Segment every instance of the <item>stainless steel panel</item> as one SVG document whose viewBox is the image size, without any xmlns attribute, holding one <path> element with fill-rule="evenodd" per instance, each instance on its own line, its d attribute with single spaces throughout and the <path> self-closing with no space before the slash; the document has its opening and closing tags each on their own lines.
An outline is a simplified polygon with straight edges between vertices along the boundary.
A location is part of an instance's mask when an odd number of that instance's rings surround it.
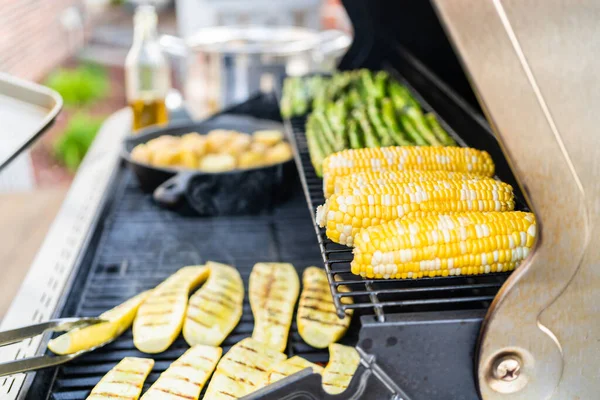
<svg viewBox="0 0 600 400">
<path fill-rule="evenodd" d="M 484 323 L 480 340 L 478 380 L 482 399 L 592 399 L 598 397 L 600 362 L 600 231 L 600 186 L 596 182 L 600 166 L 600 135 L 596 133 L 600 101 L 599 80 L 597 72 L 600 39 L 597 22 L 600 18 L 600 3 L 593 1 L 537 0 L 521 1 L 435 0 L 439 14 L 462 59 L 489 119 L 495 129 L 526 196 L 538 219 L 538 239 L 533 253 L 508 280 L 492 305 Z"/>
<path fill-rule="evenodd" d="M 62 99 L 58 93 L 45 87 L 1 73 L 0 75 L 0 170 L 28 145 L 34 139 L 48 128 L 54 120 L 62 107 Z"/>
</svg>

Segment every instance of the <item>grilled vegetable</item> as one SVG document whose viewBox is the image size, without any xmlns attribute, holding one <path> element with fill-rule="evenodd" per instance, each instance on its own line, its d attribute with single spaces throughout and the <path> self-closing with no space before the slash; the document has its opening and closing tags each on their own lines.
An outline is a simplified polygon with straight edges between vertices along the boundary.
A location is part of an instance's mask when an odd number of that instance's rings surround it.
<svg viewBox="0 0 600 400">
<path fill-rule="evenodd" d="M 394 171 L 413 170 L 433 171 L 437 170 L 474 173 L 491 177 L 494 173 L 494 165 L 490 155 L 486 152 L 470 148 L 452 147 L 425 147 L 411 146 L 403 147 L 399 146 L 376 149 L 345 150 L 328 156 L 323 162 L 324 188 L 325 196 L 329 197 L 334 191 L 335 181 L 339 176 L 345 176 L 364 171 L 373 171 L 390 170 Z"/>
<path fill-rule="evenodd" d="M 439 123 L 436 117 L 433 113 L 425 113 L 425 119 L 433 132 L 443 145 L 448 146 L 455 146 L 457 145 L 455 141 L 442 127 Z"/>
<path fill-rule="evenodd" d="M 290 118 L 294 115 L 293 104 L 293 99 L 295 94 L 294 91 L 294 87 L 296 83 L 294 79 L 290 78 L 286 78 L 283 84 L 282 97 L 280 103 L 280 107 L 281 115 L 285 118 Z"/>
<path fill-rule="evenodd" d="M 334 343 L 329 346 L 330 359 L 323 372 L 322 382 L 324 390 L 331 394 L 338 394 L 343 392 L 349 385 L 357 369 L 360 362 L 360 357 L 355 348 Z"/>
<path fill-rule="evenodd" d="M 356 237 L 353 261 L 351 267 L 354 274 L 370 278 L 419 278 L 426 276 L 471 275 L 513 270 L 528 254 L 533 245 L 536 233 L 535 219 L 533 213 L 517 212 L 470 212 L 450 215 L 435 215 L 418 218 L 408 217 L 364 230 Z"/>
<path fill-rule="evenodd" d="M 353 310 L 349 310 L 345 318 L 341 319 L 337 316 L 335 307 L 326 274 L 324 270 L 316 267 L 307 267 L 303 274 L 303 288 L 300 299 L 297 315 L 297 324 L 299 333 L 303 340 L 314 348 L 326 348 L 331 344 L 341 339 L 346 332 L 350 324 Z M 349 305 L 352 301 L 349 297 L 344 297 L 340 300 Z M 340 290 L 344 291 L 344 287 L 340 286 Z"/>
<path fill-rule="evenodd" d="M 341 100 L 335 103 L 329 103 L 326 112 L 327 118 L 331 128 L 335 135 L 336 139 L 337 146 L 337 150 L 341 150 L 348 147 L 348 140 L 347 136 L 346 127 L 344 124 L 346 117 L 346 111 L 344 102 Z"/>
<path fill-rule="evenodd" d="M 271 367 L 268 378 L 268 384 L 271 384 L 284 378 L 292 375 L 307 368 L 312 368 L 313 372 L 320 374 L 323 372 L 323 367 L 313 363 L 299 356 L 294 356 L 275 365 Z"/>
<path fill-rule="evenodd" d="M 162 373 L 156 381 L 142 397 L 142 400 L 198 400 L 202 389 L 215 368 L 222 354 L 222 349 L 219 347 L 197 345 L 192 347 L 170 365 L 168 369 Z"/>
<path fill-rule="evenodd" d="M 83 328 L 74 329 L 52 340 L 48 343 L 48 347 L 53 353 L 61 355 L 71 354 L 98 346 L 119 336 L 130 327 L 140 305 L 147 297 L 151 291 L 146 291 L 132 298 L 112 309 L 101 314 L 99 318 L 108 321 Z"/>
<path fill-rule="evenodd" d="M 317 221 L 320 227 L 326 227 L 326 236 L 336 243 L 352 246 L 359 229 L 380 224 L 400 218 L 410 213 L 417 213 L 423 215 L 442 212 L 447 213 L 469 211 L 509 211 L 514 209 L 514 197 L 511 185 L 488 178 L 475 180 L 451 180 L 396 183 L 385 185 L 369 185 L 354 189 L 354 194 L 335 194 L 326 200 L 325 204 L 317 208 Z"/>
<path fill-rule="evenodd" d="M 273 146 L 277 144 L 282 141 L 283 141 L 284 137 L 282 132 L 278 130 L 261 130 L 253 132 L 253 140 L 256 142 L 265 144 L 267 146 Z"/>
<path fill-rule="evenodd" d="M 206 280 L 209 274 L 209 269 L 203 266 L 189 266 L 181 269 L 174 274 L 154 289 L 151 296 L 146 299 L 139 308 L 138 312 L 133 325 L 133 341 L 137 349 L 146 353 L 159 353 L 166 350 L 178 336 L 181 330 L 186 312 L 189 292 L 194 288 Z"/>
<path fill-rule="evenodd" d="M 386 84 L 390 75 L 386 72 L 384 71 L 380 71 L 375 74 L 374 79 L 374 83 L 376 90 L 377 95 L 376 96 L 377 99 L 382 99 L 386 94 Z"/>
<path fill-rule="evenodd" d="M 372 126 L 377 134 L 381 142 L 381 145 L 385 147 L 395 145 L 392 137 L 385 126 L 379 114 L 380 112 L 374 100 L 373 99 L 369 99 L 367 107 L 367 114 Z"/>
<path fill-rule="evenodd" d="M 285 263 L 257 263 L 253 268 L 249 280 L 249 296 L 251 308 L 255 319 L 255 324 L 252 337 L 260 342 L 264 343 L 276 351 L 282 351 L 286 348 L 288 335 L 291 324 L 295 306 L 299 292 L 299 279 L 293 265 Z"/>
<path fill-rule="evenodd" d="M 468 180 L 481 179 L 485 178 L 484 176 L 470 173 L 442 171 L 421 171 L 417 170 L 395 171 L 384 170 L 375 172 L 367 171 L 341 177 L 335 180 L 334 194 L 353 194 L 355 188 L 360 188 L 370 185 L 378 185 L 382 186 L 404 182 L 414 182 L 444 180 Z"/>
<path fill-rule="evenodd" d="M 414 143 L 419 146 L 426 146 L 429 144 L 424 138 L 418 131 L 409 117 L 403 114 L 399 114 L 399 120 L 401 124 L 403 129 Z"/>
<path fill-rule="evenodd" d="M 272 346 L 259 342 L 251 338 L 246 338 L 234 345 L 225 355 L 218 364 L 215 372 L 208 386 L 204 399 L 217 400 L 223 399 L 228 400 L 239 398 L 259 389 L 268 383 L 269 371 L 273 366 L 286 359 L 285 354 L 273 350 Z"/>
<path fill-rule="evenodd" d="M 364 135 L 364 142 L 367 148 L 376 148 L 381 146 L 379 139 L 373 129 L 368 118 L 367 114 L 364 110 L 360 109 L 355 109 L 352 113 L 353 118 L 358 122 L 361 129 Z"/>
<path fill-rule="evenodd" d="M 404 131 L 400 127 L 396 119 L 395 112 L 392 101 L 388 98 L 384 98 L 381 102 L 382 106 L 382 115 L 381 117 L 385 125 L 395 144 L 400 146 L 411 145 L 411 141 L 406 137 Z"/>
<path fill-rule="evenodd" d="M 429 127 L 425 120 L 424 116 L 420 108 L 414 107 L 410 107 L 406 107 L 403 111 L 406 117 L 410 118 L 410 120 L 420 135 L 426 140 L 429 145 L 435 146 L 439 146 L 444 145 L 436 136 Z"/>
<path fill-rule="evenodd" d="M 377 98 L 379 94 L 373 78 L 372 72 L 366 69 L 363 69 L 359 71 L 360 86 L 361 94 L 364 99 L 371 97 Z"/>
<path fill-rule="evenodd" d="M 190 346 L 201 344 L 216 346 L 221 344 L 238 323 L 242 315 L 244 288 L 239 272 L 234 268 L 227 265 L 208 261 L 206 266 L 210 271 L 210 275 L 207 281 L 189 300 L 186 317 L 183 328 L 183 336 Z"/>
<path fill-rule="evenodd" d="M 307 144 L 309 151 L 311 162 L 316 172 L 317 176 L 322 177 L 322 163 L 326 156 L 327 155 L 324 150 L 321 146 L 318 136 L 319 134 L 316 130 L 314 118 L 313 119 L 311 115 L 307 120 L 306 127 L 306 132 Z"/>
<path fill-rule="evenodd" d="M 351 89 L 348 95 L 347 101 L 351 109 L 352 108 L 358 108 L 363 106 L 363 101 L 360 94 L 356 88 L 352 88 L 354 89 Z"/>
<path fill-rule="evenodd" d="M 87 399 L 90 400 L 109 400 L 113 399 L 126 400 L 137 400 L 141 393 L 144 382 L 152 369 L 154 364 L 154 360 L 150 359 L 130 357 L 126 357 L 107 373 L 93 389 Z"/>
<path fill-rule="evenodd" d="M 326 140 L 329 145 L 334 151 L 338 151 L 342 149 L 339 143 L 335 134 L 329 125 L 325 113 L 322 111 L 315 111 L 311 114 L 313 115 L 319 131 L 321 134 L 323 139 Z"/>
<path fill-rule="evenodd" d="M 354 149 L 358 149 L 363 147 L 362 136 L 360 132 L 358 122 L 354 119 L 350 119 L 348 125 L 348 131 L 350 146 Z"/>
</svg>

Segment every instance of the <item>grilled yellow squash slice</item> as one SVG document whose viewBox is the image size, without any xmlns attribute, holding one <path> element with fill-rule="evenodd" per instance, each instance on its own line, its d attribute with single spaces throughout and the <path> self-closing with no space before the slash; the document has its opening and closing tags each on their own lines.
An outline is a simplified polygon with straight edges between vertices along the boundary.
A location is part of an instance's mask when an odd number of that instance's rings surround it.
<svg viewBox="0 0 600 400">
<path fill-rule="evenodd" d="M 217 400 L 225 399 L 229 400 L 242 397 L 259 389 L 267 384 L 269 372 L 272 366 L 286 359 L 286 355 L 275 350 L 270 346 L 250 338 L 246 338 L 234 345 L 220 361 L 206 391 L 204 399 Z"/>
<path fill-rule="evenodd" d="M 189 292 L 194 288 L 206 280 L 209 274 L 209 269 L 203 266 L 188 266 L 181 269 L 171 276 L 152 291 L 152 295 L 143 302 L 139 309 L 133 325 L 133 341 L 137 349 L 146 353 L 159 353 L 166 350 L 178 336 L 181 330 L 186 312 Z"/>
<path fill-rule="evenodd" d="M 152 369 L 154 364 L 154 360 L 150 359 L 131 357 L 126 357 L 107 373 L 93 389 L 86 400 L 137 400 L 142 390 L 144 382 Z"/>
<path fill-rule="evenodd" d="M 225 339 L 238 323 L 242 315 L 244 294 L 244 287 L 239 272 L 231 266 L 214 262 L 207 262 L 206 267 L 211 271 L 208 280 L 200 289 L 193 294 L 188 303 L 187 313 L 183 328 L 183 334 L 185 339 L 190 346 L 201 344 L 219 346 Z"/>
<path fill-rule="evenodd" d="M 312 368 L 315 373 L 323 374 L 323 367 L 313 363 L 299 356 L 294 356 L 275 365 L 271 369 L 269 373 L 268 382 L 270 384 L 282 379 L 286 377 L 294 374 L 307 368 Z"/>
<path fill-rule="evenodd" d="M 151 291 L 146 291 L 103 313 L 98 317 L 107 321 L 83 328 L 74 329 L 52 340 L 48 344 L 48 348 L 53 352 L 60 355 L 71 354 L 98 346 L 119 336 L 130 327 L 141 303 L 148 297 Z"/>
<path fill-rule="evenodd" d="M 167 370 L 163 372 L 157 380 L 142 397 L 142 400 L 197 400 L 203 387 L 213 371 L 222 354 L 222 349 L 219 347 L 200 345 L 192 347 L 176 360 L 170 366 Z"/>
<path fill-rule="evenodd" d="M 257 340 L 270 346 L 273 350 L 282 351 L 286 348 L 288 336 L 299 291 L 299 279 L 293 265 L 285 263 L 257 263 L 253 268 L 249 280 L 249 297 L 255 323 L 252 337 Z"/>
<path fill-rule="evenodd" d="M 330 359 L 323 372 L 322 383 L 325 391 L 331 394 L 338 394 L 345 391 L 358 367 L 360 362 L 360 356 L 354 347 L 346 346 L 334 343 L 329 346 Z"/>
<path fill-rule="evenodd" d="M 336 310 L 326 274 L 323 269 L 312 266 L 305 269 L 303 273 L 303 289 L 300 298 L 297 316 L 297 324 L 299 332 L 304 341 L 314 348 L 325 348 L 341 339 L 348 329 L 352 316 L 352 310 L 348 310 L 344 319 L 339 319 Z M 353 303 L 351 299 L 347 297 L 343 297 L 341 301 L 347 304 Z M 341 285 L 338 289 L 342 291 L 348 290 Z"/>
</svg>

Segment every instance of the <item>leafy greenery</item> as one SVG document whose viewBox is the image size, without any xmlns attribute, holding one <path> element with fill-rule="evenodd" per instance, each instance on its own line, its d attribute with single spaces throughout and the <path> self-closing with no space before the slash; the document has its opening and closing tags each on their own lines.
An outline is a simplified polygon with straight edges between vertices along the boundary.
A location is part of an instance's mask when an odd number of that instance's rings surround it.
<svg viewBox="0 0 600 400">
<path fill-rule="evenodd" d="M 51 74 L 45 83 L 49 87 L 57 91 L 63 98 L 65 106 L 78 107 L 88 105 L 103 98 L 107 95 L 109 88 L 109 81 L 105 70 L 100 66 L 89 64 L 70 69 L 61 68 Z"/>
<path fill-rule="evenodd" d="M 54 152 L 56 159 L 65 165 L 71 172 L 75 172 L 92 143 L 104 119 L 102 118 L 93 117 L 86 113 L 78 113 L 71 118 L 62 136 L 58 138 L 54 144 Z"/>
</svg>

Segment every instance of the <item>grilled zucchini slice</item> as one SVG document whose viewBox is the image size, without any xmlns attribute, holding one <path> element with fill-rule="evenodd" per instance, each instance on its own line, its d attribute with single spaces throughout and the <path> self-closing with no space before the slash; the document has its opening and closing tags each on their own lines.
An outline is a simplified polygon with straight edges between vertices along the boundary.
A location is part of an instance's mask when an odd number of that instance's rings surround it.
<svg viewBox="0 0 600 400">
<path fill-rule="evenodd" d="M 323 269 L 312 266 L 305 269 L 303 276 L 303 289 L 300 298 L 297 316 L 297 324 L 300 335 L 306 343 L 315 348 L 325 348 L 341 339 L 347 331 L 351 321 L 353 310 L 347 310 L 345 318 L 341 320 L 337 315 L 326 273 Z M 347 297 L 342 297 L 341 301 L 347 304 L 353 303 L 351 299 Z M 342 291 L 348 290 L 341 285 L 338 289 Z"/>
<path fill-rule="evenodd" d="M 133 341 L 137 349 L 146 353 L 159 353 L 167 349 L 177 337 L 181 331 L 187 307 L 189 292 L 206 280 L 209 274 L 209 269 L 203 266 L 189 266 L 181 269 L 174 274 L 154 289 L 151 296 L 144 301 L 139 309 L 133 325 Z"/>
<path fill-rule="evenodd" d="M 268 379 L 268 383 L 271 384 L 286 377 L 294 374 L 307 368 L 311 368 L 315 373 L 322 374 L 323 372 L 323 367 L 313 363 L 299 356 L 294 356 L 275 365 L 271 368 Z"/>
<path fill-rule="evenodd" d="M 154 364 L 154 360 L 150 359 L 131 357 L 126 357 L 107 373 L 92 390 L 86 400 L 112 400 L 116 399 L 123 400 L 137 400 L 142 390 L 144 382 L 152 369 Z"/>
<path fill-rule="evenodd" d="M 284 263 L 257 263 L 253 268 L 249 280 L 249 298 L 255 322 L 252 338 L 269 345 L 273 350 L 282 351 L 286 348 L 288 336 L 299 291 L 299 281 L 298 276 L 292 264 Z"/>
<path fill-rule="evenodd" d="M 339 394 L 346 390 L 352 379 L 357 369 L 360 362 L 360 356 L 354 347 L 346 346 L 334 343 L 329 346 L 330 359 L 323 372 L 322 382 L 325 392 L 332 394 Z"/>
<path fill-rule="evenodd" d="M 225 339 L 238 323 L 242 315 L 244 294 L 244 287 L 239 272 L 231 266 L 214 262 L 209 262 L 205 265 L 210 271 L 210 275 L 206 283 L 197 291 L 191 297 L 188 304 L 187 313 L 183 328 L 183 336 L 190 346 L 201 344 L 219 346 Z"/>
<path fill-rule="evenodd" d="M 204 398 L 214 400 L 225 399 L 229 400 L 242 397 L 263 387 L 268 383 L 268 377 L 271 367 L 286 359 L 286 355 L 275 350 L 270 346 L 259 342 L 252 338 L 246 338 L 234 345 L 221 360 L 217 366 L 215 373 L 209 384 Z"/>
<path fill-rule="evenodd" d="M 72 354 L 80 351 L 87 350 L 100 345 L 119 336 L 130 327 L 141 303 L 148 297 L 151 291 L 146 291 L 103 313 L 98 317 L 107 321 L 83 328 L 78 328 L 70 331 L 52 340 L 48 344 L 48 348 L 54 353 L 60 355 Z"/>
<path fill-rule="evenodd" d="M 192 347 L 176 360 L 170 366 L 167 370 L 163 372 L 157 380 L 142 397 L 142 400 L 196 400 L 198 399 L 202 389 L 213 371 L 222 354 L 222 349 L 219 347 L 201 345 L 197 345 Z"/>
</svg>

